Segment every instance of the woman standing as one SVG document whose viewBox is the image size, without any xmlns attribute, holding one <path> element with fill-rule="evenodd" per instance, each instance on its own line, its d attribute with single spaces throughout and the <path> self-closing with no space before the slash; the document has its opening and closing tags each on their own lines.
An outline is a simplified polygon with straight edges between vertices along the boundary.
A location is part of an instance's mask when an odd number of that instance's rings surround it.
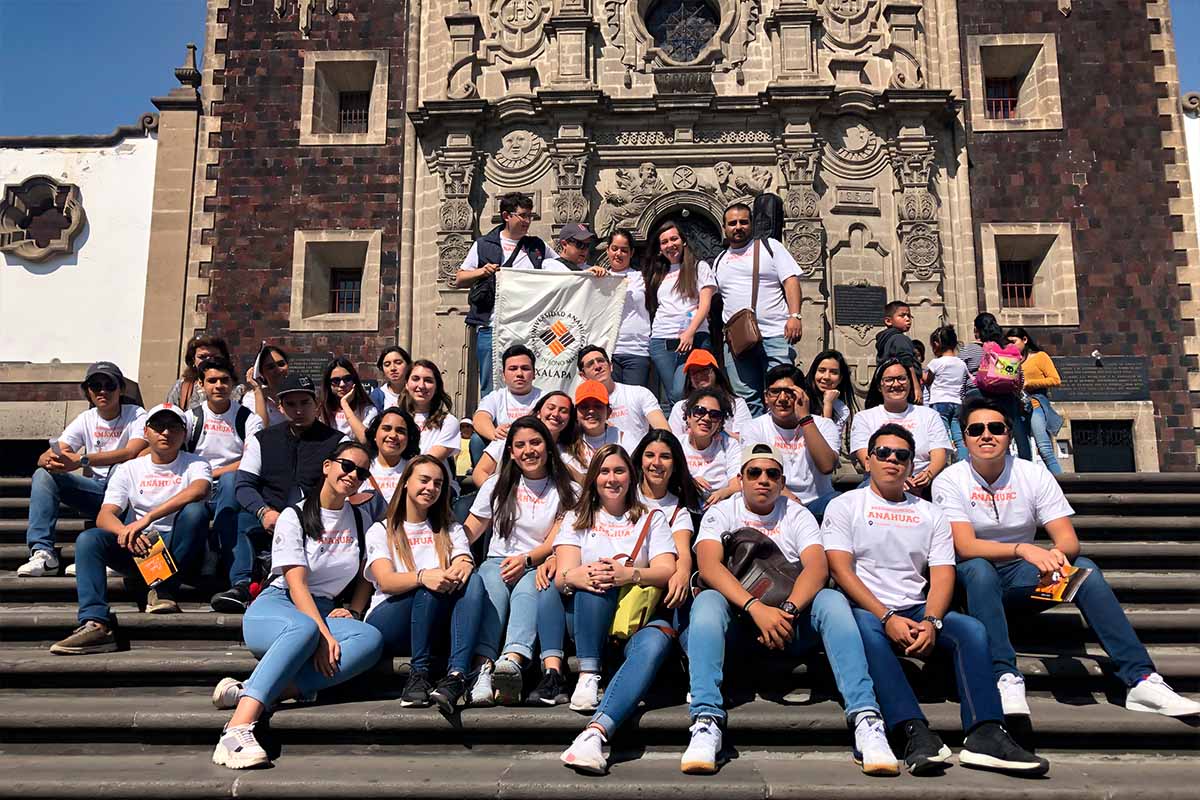
<svg viewBox="0 0 1200 800">
<path fill-rule="evenodd" d="M 383 378 L 383 383 L 370 393 L 371 402 L 381 411 L 386 408 L 398 406 L 406 384 L 412 360 L 407 350 L 397 345 L 393 345 L 384 349 L 377 361 L 377 367 Z"/>
<path fill-rule="evenodd" d="M 837 350 L 830 349 L 820 352 L 813 360 L 806 377 L 806 384 L 810 397 L 810 407 L 814 414 L 827 418 L 834 422 L 838 429 L 839 439 L 844 439 L 847 424 L 850 420 L 856 405 L 856 400 L 849 368 L 844 356 Z"/>
<path fill-rule="evenodd" d="M 362 443 L 367 443 L 366 429 L 378 413 L 362 384 L 353 362 L 345 356 L 337 356 L 323 370 L 321 394 L 321 421 Z"/>
<path fill-rule="evenodd" d="M 249 390 L 241 400 L 244 406 L 260 416 L 265 427 L 287 421 L 287 417 L 280 410 L 276 393 L 288 374 L 288 356 L 283 350 L 272 345 L 265 345 L 259 353 L 258 362 L 246 372 L 246 385 Z"/>
<path fill-rule="evenodd" d="M 430 455 L 417 455 L 404 470 L 398 491 L 389 507 L 386 523 L 374 523 L 366 534 L 367 561 L 365 575 L 375 589 L 365 621 L 381 633 L 385 655 L 411 655 L 410 673 L 401 698 L 402 707 L 427 707 L 433 700 L 444 713 L 451 714 L 466 689 L 466 676 L 476 644 L 484 589 L 475 572 L 468 541 L 462 527 L 453 520 L 450 505 L 450 478 L 443 463 Z M 434 687 L 431 682 L 432 648 L 449 619 L 451 650 L 447 673 Z"/>
<path fill-rule="evenodd" d="M 650 334 L 649 351 L 658 377 L 666 392 L 669 405 L 677 402 L 685 395 L 683 363 L 693 348 L 709 349 L 708 316 L 712 300 L 717 290 L 716 280 L 708 263 L 697 259 L 677 223 L 669 221 L 660 225 L 651 238 L 647 256 L 646 307 L 652 320 Z"/>
<path fill-rule="evenodd" d="M 687 398 L 687 434 L 680 444 L 690 472 L 703 498 L 703 507 L 707 508 L 741 490 L 740 470 L 740 444 L 724 432 L 723 427 L 730 414 L 729 400 L 723 393 L 713 389 L 698 389 Z"/>
<path fill-rule="evenodd" d="M 534 408 L 532 414 L 545 425 L 550 434 L 559 456 L 575 481 L 581 481 L 585 470 L 570 452 L 575 441 L 577 425 L 574 403 L 565 392 L 556 390 L 543 395 Z M 471 475 L 474 486 L 481 487 L 496 471 L 507 446 L 506 437 L 490 442 Z"/>
<path fill-rule="evenodd" d="M 740 433 L 753 419 L 746 401 L 734 394 L 727 375 L 719 368 L 716 358 L 711 352 L 701 349 L 693 349 L 684 364 L 685 390 L 687 394 L 700 389 L 709 389 L 720 392 L 727 398 L 732 414 L 725 417 L 724 432 L 736 440 L 740 440 Z M 682 438 L 687 434 L 686 412 L 689 408 L 684 400 L 679 400 L 672 409 L 669 420 L 669 426 L 676 436 Z"/>
<path fill-rule="evenodd" d="M 1063 471 L 1057 457 L 1054 438 L 1062 427 L 1063 419 L 1051 405 L 1048 391 L 1061 385 L 1062 381 L 1050 356 L 1038 346 L 1023 327 L 1013 327 L 1007 331 L 1008 341 L 1021 349 L 1023 358 L 1022 365 L 1025 392 L 1029 396 L 1032 407 L 1030 418 L 1033 437 L 1042 461 L 1048 470 L 1055 475 L 1060 475 Z"/>
<path fill-rule="evenodd" d="M 558 518 L 576 503 L 576 488 L 568 470 L 559 458 L 549 428 L 534 416 L 523 417 L 514 422 L 506 439 L 499 472 L 483 483 L 464 525 L 472 542 L 491 531 L 486 560 L 479 570 L 487 595 L 476 653 L 477 678 L 471 693 L 471 705 L 512 705 L 520 702 L 523 665 L 532 659 L 536 633 L 536 570 L 552 553 L 552 542 L 548 537 Z"/>
<path fill-rule="evenodd" d="M 210 335 L 196 335 L 188 341 L 185 356 L 185 373 L 173 384 L 166 397 L 166 402 L 178 406 L 186 411 L 200 409 L 204 404 L 206 399 L 202 386 L 202 376 L 198 370 L 200 364 L 207 360 L 219 360 L 229 364 L 233 364 L 227 344 L 222 337 Z M 235 386 L 229 398 L 236 402 L 241 400 L 245 390 L 240 386 Z"/>
<path fill-rule="evenodd" d="M 643 386 L 647 385 L 649 378 L 650 356 L 649 348 L 650 318 L 646 302 L 646 285 L 641 271 L 631 268 L 634 240 L 631 231 L 617 228 L 611 235 L 606 249 L 609 275 L 625 279 L 625 297 L 619 330 L 612 358 L 613 379 L 618 382 Z"/>
<path fill-rule="evenodd" d="M 413 416 L 420 434 L 420 452 L 444 461 L 450 474 L 454 475 L 454 461 L 461 447 L 461 432 L 459 420 L 451 414 L 452 400 L 445 391 L 441 370 L 434 362 L 421 358 L 412 364 L 405 394 L 400 405 Z"/>
<path fill-rule="evenodd" d="M 370 455 L 361 443 L 344 441 L 323 464 L 324 480 L 320 490 L 309 495 L 302 504 L 285 509 L 277 520 L 272 546 L 272 580 L 248 608 L 243 618 L 243 638 L 260 662 L 246 682 L 224 677 L 218 684 L 211 699 L 218 709 L 236 709 L 223 731 L 212 758 L 214 764 L 240 769 L 268 763 L 270 759 L 252 734 L 258 720 L 278 699 L 314 700 L 319 691 L 346 681 L 372 667 L 380 657 L 383 642 L 377 629 L 360 621 L 369 595 L 361 581 L 348 608 L 343 608 L 336 600 L 362 570 L 364 519 L 348 501 L 369 473 Z"/>
</svg>

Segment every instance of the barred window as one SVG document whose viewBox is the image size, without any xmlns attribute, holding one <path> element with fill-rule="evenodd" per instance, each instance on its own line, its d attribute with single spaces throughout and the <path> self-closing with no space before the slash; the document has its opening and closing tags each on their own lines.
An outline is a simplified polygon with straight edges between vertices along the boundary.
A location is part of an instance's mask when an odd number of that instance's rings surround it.
<svg viewBox="0 0 1200 800">
<path fill-rule="evenodd" d="M 987 119 L 1013 119 L 1017 117 L 1017 111 L 1021 81 L 1017 78 L 1012 77 L 1002 78 L 994 78 L 988 77 L 986 81 L 986 89 L 985 111 Z"/>
<path fill-rule="evenodd" d="M 365 91 L 339 92 L 338 123 L 338 133 L 364 133 L 368 132 L 370 101 L 370 91 Z"/>
<path fill-rule="evenodd" d="M 1001 303 L 1003 308 L 1034 308 L 1033 293 L 1035 267 L 1033 262 L 1028 260 L 1001 260 L 999 264 Z"/>
<path fill-rule="evenodd" d="M 356 314 L 360 312 L 363 277 L 363 271 L 359 269 L 333 269 L 330 273 L 330 313 L 345 314 Z"/>
</svg>

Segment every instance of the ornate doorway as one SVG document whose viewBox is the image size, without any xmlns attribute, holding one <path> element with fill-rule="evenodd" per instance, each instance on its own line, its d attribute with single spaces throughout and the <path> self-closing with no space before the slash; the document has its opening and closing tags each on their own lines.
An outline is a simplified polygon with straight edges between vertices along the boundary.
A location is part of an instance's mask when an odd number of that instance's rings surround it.
<svg viewBox="0 0 1200 800">
<path fill-rule="evenodd" d="M 716 257 L 723 249 L 723 234 L 718 224 L 706 210 L 687 205 L 679 205 L 668 212 L 657 216 L 652 224 L 646 232 L 647 239 L 663 223 L 672 220 L 676 222 L 689 245 L 700 259 L 712 264 Z"/>
</svg>

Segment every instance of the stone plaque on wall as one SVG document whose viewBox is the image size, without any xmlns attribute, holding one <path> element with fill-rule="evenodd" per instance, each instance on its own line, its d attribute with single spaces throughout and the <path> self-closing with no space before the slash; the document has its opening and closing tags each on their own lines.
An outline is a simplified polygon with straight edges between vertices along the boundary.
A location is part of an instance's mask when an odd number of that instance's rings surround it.
<svg viewBox="0 0 1200 800">
<path fill-rule="evenodd" d="M 834 289 L 834 322 L 839 325 L 860 325 L 883 326 L 883 309 L 887 302 L 887 293 L 885 287 L 871 286 L 837 285 Z"/>
<path fill-rule="evenodd" d="M 1096 359 L 1088 357 L 1054 357 L 1054 362 L 1063 384 L 1051 393 L 1052 400 L 1078 402 L 1101 401 L 1126 401 L 1149 400 L 1148 358 L 1139 356 L 1104 356 L 1098 363 Z"/>
<path fill-rule="evenodd" d="M 321 381 L 324 369 L 333 358 L 332 353 L 294 353 L 289 355 L 288 364 L 288 375 L 300 375 L 308 376 L 313 382 L 319 394 L 321 389 Z"/>
</svg>

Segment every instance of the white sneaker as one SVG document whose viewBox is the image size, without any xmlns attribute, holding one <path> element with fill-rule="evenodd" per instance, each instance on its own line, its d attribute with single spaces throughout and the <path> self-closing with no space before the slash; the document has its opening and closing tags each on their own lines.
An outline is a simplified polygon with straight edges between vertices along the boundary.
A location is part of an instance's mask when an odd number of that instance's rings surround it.
<svg viewBox="0 0 1200 800">
<path fill-rule="evenodd" d="M 1200 702 L 1181 696 L 1172 689 L 1158 673 L 1152 673 L 1128 691 L 1125 706 L 1128 710 L 1159 713 L 1165 716 L 1178 717 L 1200 715 Z"/>
<path fill-rule="evenodd" d="M 585 773 L 601 775 L 605 774 L 607 770 L 607 761 L 603 753 L 603 747 L 605 739 L 602 733 L 594 727 L 589 726 L 577 736 L 570 747 L 560 755 L 560 759 L 564 765 Z"/>
<path fill-rule="evenodd" d="M 480 667 L 469 694 L 467 705 L 474 707 L 490 707 L 495 705 L 495 694 L 493 684 L 493 666 L 491 662 L 487 662 Z"/>
<path fill-rule="evenodd" d="M 876 776 L 895 776 L 900 774 L 899 763 L 889 745 L 883 721 L 878 714 L 872 713 L 859 714 L 854 731 L 855 743 L 853 756 L 855 763 L 860 765 L 864 774 Z"/>
<path fill-rule="evenodd" d="M 576 711 L 593 711 L 599 706 L 599 686 L 601 677 L 599 673 L 582 673 L 579 678 L 570 700 L 569 709 Z"/>
<path fill-rule="evenodd" d="M 16 571 L 17 577 L 40 577 L 56 575 L 59 567 L 59 560 L 53 552 L 44 550 L 38 550 L 33 552 L 29 560 L 20 566 Z"/>
<path fill-rule="evenodd" d="M 511 706 L 520 705 L 523 686 L 523 675 L 521 666 L 508 656 L 502 656 L 494 665 L 491 678 L 495 692 L 495 702 L 500 705 Z"/>
<path fill-rule="evenodd" d="M 714 774 L 717 770 L 717 759 L 722 746 L 722 732 L 717 720 L 710 716 L 701 716 L 690 726 L 690 742 L 681 759 L 681 771 L 686 774 Z"/>
<path fill-rule="evenodd" d="M 225 677 L 219 681 L 213 692 L 211 697 L 213 705 L 218 709 L 228 710 L 236 708 L 244 687 L 242 682 L 231 677 Z"/>
<path fill-rule="evenodd" d="M 67 577 L 77 577 L 77 564 L 73 562 L 65 568 L 64 575 Z M 110 567 L 105 568 L 107 578 L 108 577 L 118 577 L 121 575 L 117 571 Z"/>
<path fill-rule="evenodd" d="M 1007 716 L 1030 716 L 1031 712 L 1026 699 L 1025 682 L 1021 675 L 1007 673 L 1000 676 L 997 682 L 997 686 L 1000 696 L 1003 714 Z"/>
<path fill-rule="evenodd" d="M 213 764 L 236 769 L 244 769 L 269 763 L 269 758 L 253 735 L 254 723 L 246 725 L 230 726 L 224 730 L 212 757 Z"/>
</svg>

